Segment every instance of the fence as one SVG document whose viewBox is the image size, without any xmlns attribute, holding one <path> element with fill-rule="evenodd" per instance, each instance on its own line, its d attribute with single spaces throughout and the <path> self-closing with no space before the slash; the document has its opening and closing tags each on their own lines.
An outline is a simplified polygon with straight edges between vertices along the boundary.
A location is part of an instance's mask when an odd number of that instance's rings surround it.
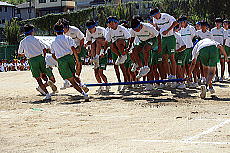
<svg viewBox="0 0 230 153">
<path fill-rule="evenodd" d="M 15 58 L 18 48 L 18 45 L 0 45 L 0 60 L 4 59 L 11 60 Z"/>
</svg>

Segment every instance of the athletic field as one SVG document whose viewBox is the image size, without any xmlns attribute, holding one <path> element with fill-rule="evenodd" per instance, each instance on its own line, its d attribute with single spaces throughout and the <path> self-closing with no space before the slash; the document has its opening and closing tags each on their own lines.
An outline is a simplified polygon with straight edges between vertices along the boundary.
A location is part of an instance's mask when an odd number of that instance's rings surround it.
<svg viewBox="0 0 230 153">
<path fill-rule="evenodd" d="M 173 89 L 156 90 L 151 92 L 143 91 L 143 88 L 132 89 L 119 93 L 116 86 L 111 88 L 111 92 L 100 95 L 95 94 L 96 87 L 91 88 L 89 94 L 91 98 L 91 102 L 85 102 L 74 89 L 67 89 L 52 97 L 53 101 L 50 103 L 44 103 L 40 100 L 44 97 L 39 95 L 35 89 L 37 85 L 30 72 L 9 72 L 0 74 L 0 153 L 114 153 L 200 153 L 230 153 L 230 91 L 228 82 L 215 84 L 216 96 L 210 97 L 209 93 L 206 99 L 202 100 L 198 97 L 199 93 L 199 89 L 189 89 L 185 90 Z M 95 83 L 96 81 L 91 66 L 84 66 L 81 78 L 84 83 Z M 115 74 L 111 65 L 105 72 L 110 82 L 116 82 Z M 59 89 L 63 82 L 56 69 L 54 71 Z"/>
</svg>

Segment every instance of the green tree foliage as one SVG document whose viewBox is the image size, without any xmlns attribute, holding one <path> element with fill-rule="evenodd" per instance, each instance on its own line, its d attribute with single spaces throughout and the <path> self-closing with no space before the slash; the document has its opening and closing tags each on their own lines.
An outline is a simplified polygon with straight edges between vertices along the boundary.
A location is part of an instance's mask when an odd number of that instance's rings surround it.
<svg viewBox="0 0 230 153">
<path fill-rule="evenodd" d="M 28 0 L 1 0 L 1 1 L 10 3 L 11 4 L 17 5 L 23 3 L 27 1 Z"/>
<path fill-rule="evenodd" d="M 12 20 L 8 22 L 8 20 L 5 25 L 4 31 L 6 39 L 9 45 L 17 45 L 19 43 L 20 35 L 20 27 L 18 23 L 15 19 Z"/>
</svg>

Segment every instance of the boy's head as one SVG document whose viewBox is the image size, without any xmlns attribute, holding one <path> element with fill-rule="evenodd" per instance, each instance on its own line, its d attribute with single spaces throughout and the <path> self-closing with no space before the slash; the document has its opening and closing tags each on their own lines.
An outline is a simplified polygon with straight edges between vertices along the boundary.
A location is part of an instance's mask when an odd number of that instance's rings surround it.
<svg viewBox="0 0 230 153">
<path fill-rule="evenodd" d="M 179 30 L 179 25 L 178 25 L 174 27 L 173 30 L 174 32 L 178 32 Z"/>
<path fill-rule="evenodd" d="M 34 26 L 30 24 L 26 24 L 25 26 L 24 24 L 24 34 L 28 36 L 29 35 L 34 35 Z"/>
<path fill-rule="evenodd" d="M 61 24 L 55 24 L 54 26 L 54 30 L 57 36 L 58 35 L 62 35 L 64 32 L 64 26 Z"/>
<path fill-rule="evenodd" d="M 116 16 L 112 16 L 108 17 L 107 21 L 109 25 L 109 27 L 115 30 L 117 27 L 119 23 L 119 21 Z"/>
<path fill-rule="evenodd" d="M 134 31 L 139 32 L 140 31 L 142 27 L 141 26 L 141 22 L 137 19 L 132 19 L 131 22 L 131 27 Z"/>
<path fill-rule="evenodd" d="M 90 33 L 95 33 L 97 24 L 94 20 L 89 20 L 86 22 L 86 26 Z"/>
<path fill-rule="evenodd" d="M 185 28 L 187 25 L 187 17 L 185 16 L 181 16 L 178 20 L 178 23 L 182 26 L 180 27 Z"/>
<path fill-rule="evenodd" d="M 196 30 L 201 30 L 201 26 L 200 22 L 196 22 L 195 27 Z"/>
<path fill-rule="evenodd" d="M 200 22 L 201 28 L 202 31 L 206 31 L 207 29 L 208 23 L 206 21 L 202 21 Z"/>
<path fill-rule="evenodd" d="M 215 24 L 217 28 L 220 28 L 222 24 L 223 20 L 220 18 L 216 18 L 215 20 Z"/>
<path fill-rule="evenodd" d="M 151 9 L 150 12 L 150 16 L 151 16 L 157 19 L 160 19 L 161 16 L 159 8 L 153 8 L 155 9 Z"/>
<path fill-rule="evenodd" d="M 223 25 L 224 29 L 229 29 L 230 21 L 227 19 L 226 18 L 223 22 Z"/>
<path fill-rule="evenodd" d="M 62 24 L 64 28 L 62 29 L 64 29 L 64 33 L 68 32 L 69 30 L 69 21 L 67 19 L 63 18 L 61 19 L 59 19 L 57 24 Z"/>
</svg>

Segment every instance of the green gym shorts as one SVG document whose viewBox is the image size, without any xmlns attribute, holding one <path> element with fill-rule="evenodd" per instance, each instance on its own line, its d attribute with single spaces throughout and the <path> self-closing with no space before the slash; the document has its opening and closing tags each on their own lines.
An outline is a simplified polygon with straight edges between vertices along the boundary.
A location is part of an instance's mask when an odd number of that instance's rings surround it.
<svg viewBox="0 0 230 153">
<path fill-rule="evenodd" d="M 78 55 L 78 58 L 79 62 L 84 62 L 85 59 L 87 55 L 88 50 L 87 52 L 87 49 L 83 46 L 81 47 L 81 51 Z M 77 50 L 79 47 L 78 45 Z"/>
<path fill-rule="evenodd" d="M 30 67 L 32 74 L 33 77 L 35 78 L 39 78 L 41 73 L 45 73 L 45 74 L 47 73 L 46 68 L 45 58 L 41 55 L 35 57 L 33 57 L 28 60 L 29 62 Z"/>
<path fill-rule="evenodd" d="M 205 47 L 200 50 L 200 59 L 202 64 L 206 66 L 213 67 L 215 67 L 219 60 L 219 52 L 218 48 L 214 45 L 206 47 Z"/>
<path fill-rule="evenodd" d="M 99 59 L 99 69 L 106 70 L 107 65 L 108 61 L 108 55 L 106 55 L 108 54 L 104 55 L 104 57 Z"/>
<path fill-rule="evenodd" d="M 58 64 L 58 66 L 59 72 L 61 76 L 64 80 L 70 78 L 74 76 L 73 73 L 76 73 L 75 65 L 75 61 L 73 55 L 67 55 L 62 57 L 58 59 L 57 58 Z"/>
<path fill-rule="evenodd" d="M 162 50 L 163 54 L 166 54 L 171 55 L 175 53 L 176 49 L 176 39 L 174 35 L 166 37 L 162 37 Z"/>
<path fill-rule="evenodd" d="M 187 54 L 186 50 L 185 50 L 181 52 L 176 52 L 175 55 L 175 60 L 177 65 L 180 66 L 184 66 L 186 62 L 186 58 Z"/>
</svg>

